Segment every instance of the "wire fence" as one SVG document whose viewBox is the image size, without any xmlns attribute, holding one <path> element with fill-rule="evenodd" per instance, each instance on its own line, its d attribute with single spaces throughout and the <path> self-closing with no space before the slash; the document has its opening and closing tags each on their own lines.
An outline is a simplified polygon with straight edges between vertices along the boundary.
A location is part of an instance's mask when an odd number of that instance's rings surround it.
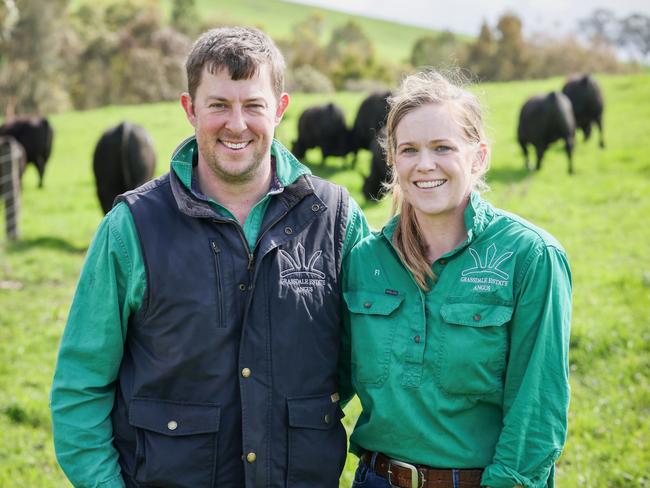
<svg viewBox="0 0 650 488">
<path fill-rule="evenodd" d="M 4 201 L 5 213 L 5 221 L 6 235 L 8 240 L 18 240 L 20 237 L 20 167 L 21 160 L 25 157 L 20 144 L 13 138 L 4 137 L 0 139 L 0 201 Z"/>
</svg>

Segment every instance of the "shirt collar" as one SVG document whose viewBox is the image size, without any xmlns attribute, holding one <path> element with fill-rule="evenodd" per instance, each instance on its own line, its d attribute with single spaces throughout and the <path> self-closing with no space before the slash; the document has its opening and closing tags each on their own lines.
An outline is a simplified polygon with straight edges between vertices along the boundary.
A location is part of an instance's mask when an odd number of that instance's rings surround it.
<svg viewBox="0 0 650 488">
<path fill-rule="evenodd" d="M 271 154 L 273 165 L 273 175 L 268 194 L 272 195 L 281 193 L 285 187 L 295 182 L 300 176 L 311 173 L 310 169 L 298 161 L 280 142 L 274 139 L 271 148 Z M 183 184 L 197 197 L 203 200 L 208 199 L 200 191 L 197 184 L 193 169 L 198 160 L 198 149 L 195 137 L 193 136 L 183 141 L 172 154 L 171 167 Z"/>
<path fill-rule="evenodd" d="M 470 194 L 470 199 L 464 213 L 464 221 L 468 236 L 466 240 L 460 247 L 464 247 L 473 241 L 487 226 L 492 217 L 489 204 L 483 200 L 478 192 L 474 191 Z M 399 221 L 399 214 L 390 219 L 388 223 L 383 228 L 381 232 L 388 241 L 392 243 L 394 233 Z"/>
</svg>

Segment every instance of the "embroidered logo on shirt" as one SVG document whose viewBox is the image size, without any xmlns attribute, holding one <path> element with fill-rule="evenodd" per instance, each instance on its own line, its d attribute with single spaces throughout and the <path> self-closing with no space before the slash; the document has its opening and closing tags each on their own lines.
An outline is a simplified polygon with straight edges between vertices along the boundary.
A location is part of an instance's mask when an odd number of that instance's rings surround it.
<svg viewBox="0 0 650 488">
<path fill-rule="evenodd" d="M 312 293 L 315 287 L 325 287 L 325 274 L 317 266 L 322 254 L 322 250 L 316 250 L 307 261 L 306 256 L 305 249 L 302 243 L 298 243 L 294 249 L 293 254 L 281 249 L 279 250 L 280 262 L 280 285 L 289 287 L 294 291 L 298 293 Z"/>
<path fill-rule="evenodd" d="M 483 286 L 476 291 L 489 291 L 485 285 L 508 286 L 509 274 L 498 268 L 513 255 L 513 251 L 508 251 L 504 252 L 497 257 L 497 249 L 494 243 L 487 248 L 483 260 L 475 249 L 470 247 L 469 251 L 474 261 L 475 266 L 466 269 L 462 271 L 460 281 L 466 283 L 472 283 Z"/>
</svg>

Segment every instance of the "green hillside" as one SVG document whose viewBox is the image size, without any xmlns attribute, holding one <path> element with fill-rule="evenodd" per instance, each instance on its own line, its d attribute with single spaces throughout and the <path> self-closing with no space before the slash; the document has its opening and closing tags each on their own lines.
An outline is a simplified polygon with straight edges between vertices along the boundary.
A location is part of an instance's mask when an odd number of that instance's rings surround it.
<svg viewBox="0 0 650 488">
<path fill-rule="evenodd" d="M 549 149 L 540 173 L 526 173 L 515 137 L 517 113 L 527 96 L 561 87 L 560 78 L 529 82 L 488 84 L 476 87 L 487 108 L 487 119 L 494 150 L 488 181 L 493 188 L 485 197 L 500 207 L 513 211 L 552 232 L 567 249 L 574 277 L 574 306 L 570 357 L 572 394 L 568 445 L 558 464 L 558 487 L 649 487 L 650 461 L 650 228 L 646 219 L 650 212 L 650 73 L 636 76 L 600 76 L 606 102 L 605 123 L 606 150 L 600 150 L 594 138 L 585 144 L 579 135 L 575 155 L 576 176 L 568 177 L 566 158 L 560 144 Z M 53 154 L 45 175 L 45 189 L 36 189 L 36 171 L 31 166 L 25 175 L 22 208 L 22 241 L 8 245 L 0 228 L 0 447 L 0 487 L 68 487 L 55 461 L 51 441 L 48 396 L 56 352 L 86 249 L 102 216 L 95 194 L 91 163 L 94 146 L 102 130 L 124 118 L 142 124 L 152 133 L 158 155 L 157 173 L 166 171 L 168 158 L 177 143 L 192 131 L 177 103 L 116 107 L 59 114 L 50 118 L 56 132 Z M 363 153 L 358 171 L 344 168 L 341 160 L 334 158 L 322 166 L 318 149 L 307 153 L 315 172 L 347 186 L 376 228 L 387 219 L 389 205 L 364 202 L 359 189 L 369 165 L 369 153 Z M 278 129 L 278 137 L 288 145 L 295 136 L 298 114 L 308 105 L 335 99 L 352 119 L 363 95 L 358 93 L 343 93 L 330 97 L 319 95 L 293 97 L 286 119 Z M 347 407 L 346 425 L 351 428 L 358 413 L 357 403 Z M 350 487 L 354 461 L 351 457 L 340 486 Z M 253 5 L 241 0 L 237 5 Z"/>
<path fill-rule="evenodd" d="M 373 43 L 376 55 L 382 59 L 391 61 L 397 64 L 408 59 L 415 40 L 419 37 L 432 34 L 431 30 L 392 22 L 353 15 L 327 9 L 277 0 L 196 0 L 196 7 L 202 21 L 210 20 L 215 22 L 248 25 L 259 27 L 265 30 L 276 40 L 290 37 L 292 26 L 314 14 L 321 16 L 323 24 L 322 42 L 328 42 L 332 29 L 352 19 L 359 23 L 363 30 Z M 100 3 L 104 0 L 71 0 L 70 9 L 85 3 Z M 172 0 L 159 0 L 168 18 L 171 14 Z"/>
<path fill-rule="evenodd" d="M 352 19 L 359 23 L 374 45 L 376 54 L 380 58 L 397 62 L 405 61 L 409 57 L 413 44 L 418 37 L 431 34 L 431 30 L 375 19 L 348 14 L 322 8 L 275 0 L 222 0 L 215 2 L 208 0 L 197 0 L 197 9 L 204 18 L 213 19 L 223 15 L 224 20 L 260 27 L 267 31 L 274 39 L 288 38 L 291 34 L 291 26 L 315 13 L 322 17 L 324 29 L 323 41 L 327 43 L 332 29 Z M 171 0 L 165 0 L 167 6 L 171 5 Z"/>
</svg>

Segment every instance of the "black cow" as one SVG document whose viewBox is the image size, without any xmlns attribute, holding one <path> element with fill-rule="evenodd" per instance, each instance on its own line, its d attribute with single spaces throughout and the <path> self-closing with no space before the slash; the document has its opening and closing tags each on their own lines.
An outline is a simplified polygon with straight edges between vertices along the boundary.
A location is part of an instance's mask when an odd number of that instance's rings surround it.
<svg viewBox="0 0 650 488">
<path fill-rule="evenodd" d="M 351 151 L 355 153 L 355 163 L 356 161 L 356 153 L 361 149 L 371 149 L 371 145 L 375 139 L 380 130 L 385 124 L 388 111 L 388 98 L 391 94 L 391 91 L 372 93 L 363 100 L 358 110 L 354 123 L 352 131 L 353 135 L 353 145 Z"/>
<path fill-rule="evenodd" d="M 152 141 L 146 130 L 141 126 L 127 122 L 123 122 L 105 131 L 97 143 L 93 158 L 93 167 L 96 183 L 97 194 L 104 212 L 107 213 L 111 208 L 114 200 L 117 195 L 137 187 L 152 178 L 155 167 L 155 154 Z"/>
<path fill-rule="evenodd" d="M 328 156 L 346 156 L 350 150 L 351 140 L 351 132 L 347 129 L 343 112 L 337 105 L 330 103 L 329 104 L 307 108 L 301 115 L 298 121 L 298 139 L 293 143 L 292 152 L 298 159 L 302 160 L 307 150 L 316 147 L 321 147 L 323 163 Z"/>
<path fill-rule="evenodd" d="M 589 75 L 579 75 L 570 78 L 563 87 L 562 91 L 571 101 L 576 122 L 576 126 L 582 130 L 585 140 L 589 139 L 591 132 L 592 123 L 596 124 L 599 130 L 599 144 L 601 148 L 605 147 L 603 135 L 602 122 L 602 118 L 604 107 L 604 103 L 600 87 L 596 81 Z"/>
<path fill-rule="evenodd" d="M 37 168 L 39 175 L 39 187 L 43 187 L 43 178 L 46 164 L 50 156 L 52 147 L 53 135 L 53 129 L 46 118 L 38 117 L 21 117 L 9 121 L 0 127 L 0 135 L 5 135 L 14 137 L 24 148 L 27 162 L 33 163 Z"/>
<path fill-rule="evenodd" d="M 531 144 L 535 147 L 537 157 L 536 170 L 540 169 L 544 153 L 549 145 L 559 139 L 564 139 L 565 147 L 569 162 L 568 173 L 573 174 L 572 152 L 574 143 L 575 123 L 570 100 L 563 94 L 558 92 L 552 92 L 547 95 L 541 95 L 530 98 L 523 106 L 520 113 L 518 131 L 518 140 L 526 159 L 526 167 L 530 169 L 529 158 L 527 144 Z"/>
<path fill-rule="evenodd" d="M 374 137 L 370 144 L 370 150 L 372 154 L 372 159 L 370 173 L 364 182 L 362 190 L 364 195 L 367 200 L 379 200 L 385 192 L 384 183 L 389 181 L 391 173 L 387 163 L 384 151 L 378 141 L 378 137 Z M 385 128 L 379 132 L 379 137 L 385 137 Z"/>
</svg>

